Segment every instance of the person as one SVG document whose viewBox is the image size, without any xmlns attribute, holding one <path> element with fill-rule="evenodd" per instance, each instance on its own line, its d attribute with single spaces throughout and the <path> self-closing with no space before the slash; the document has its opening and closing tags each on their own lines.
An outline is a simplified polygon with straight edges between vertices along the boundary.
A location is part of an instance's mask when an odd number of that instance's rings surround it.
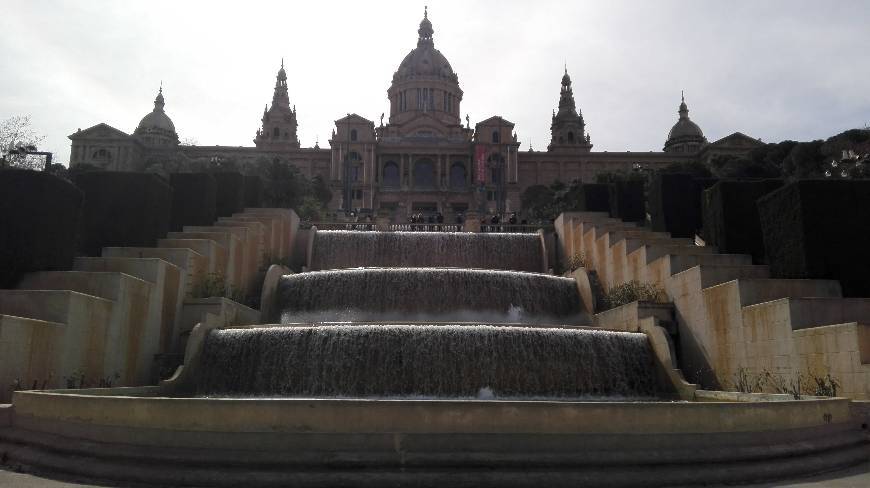
<svg viewBox="0 0 870 488">
<path fill-rule="evenodd" d="M 512 213 L 509 219 L 509 224 L 512 225 L 516 225 L 517 223 L 517 217 L 515 212 L 513 213 Z"/>
<path fill-rule="evenodd" d="M 463 218 L 461 213 L 457 213 L 455 218 L 456 222 L 456 224 L 462 224 L 463 222 Z"/>
<path fill-rule="evenodd" d="M 444 217 L 442 213 L 440 212 L 438 212 L 436 216 L 436 220 L 438 224 L 443 224 L 444 220 Z"/>
</svg>

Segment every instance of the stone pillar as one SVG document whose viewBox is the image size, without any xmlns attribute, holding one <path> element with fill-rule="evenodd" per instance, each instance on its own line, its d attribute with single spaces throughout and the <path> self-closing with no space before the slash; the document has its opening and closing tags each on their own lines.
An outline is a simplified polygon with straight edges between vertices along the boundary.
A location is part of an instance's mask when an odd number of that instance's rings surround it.
<svg viewBox="0 0 870 488">
<path fill-rule="evenodd" d="M 469 211 L 465 213 L 466 215 L 464 227 L 463 231 L 470 232 L 479 233 L 481 230 L 481 220 L 479 215 L 477 212 Z"/>
<path fill-rule="evenodd" d="M 389 231 L 389 228 L 391 221 L 390 217 L 386 216 L 378 216 L 375 221 L 376 225 L 376 230 L 382 232 Z"/>
</svg>

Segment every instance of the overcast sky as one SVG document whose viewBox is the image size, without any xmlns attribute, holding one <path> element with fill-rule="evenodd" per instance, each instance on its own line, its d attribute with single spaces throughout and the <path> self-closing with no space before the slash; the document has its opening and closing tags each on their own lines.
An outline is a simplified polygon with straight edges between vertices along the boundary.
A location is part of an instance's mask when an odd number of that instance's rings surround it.
<svg viewBox="0 0 870 488">
<path fill-rule="evenodd" d="M 167 111 L 182 139 L 191 138 L 203 145 L 251 145 L 265 104 L 269 102 L 282 55 L 287 69 L 291 103 L 296 105 L 302 146 L 326 145 L 335 120 L 352 111 L 376 122 L 389 108 L 386 91 L 401 60 L 416 45 L 418 25 L 427 3 L 436 46 L 456 70 L 463 93 L 462 109 L 475 123 L 497 113 L 514 123 L 523 148 L 546 149 L 551 112 L 557 105 L 561 75 L 565 62 L 595 150 L 659 151 L 675 119 L 682 89 L 693 117 L 711 142 L 737 130 L 769 142 L 823 138 L 870 122 L 870 1 L 509 1 L 450 1 L 306 2 L 81 1 L 0 0 L 0 54 L 0 118 L 30 114 L 35 129 L 46 136 L 45 146 L 66 164 L 69 157 L 69 133 L 103 122 L 129 133 L 150 110 L 162 79 Z"/>
</svg>

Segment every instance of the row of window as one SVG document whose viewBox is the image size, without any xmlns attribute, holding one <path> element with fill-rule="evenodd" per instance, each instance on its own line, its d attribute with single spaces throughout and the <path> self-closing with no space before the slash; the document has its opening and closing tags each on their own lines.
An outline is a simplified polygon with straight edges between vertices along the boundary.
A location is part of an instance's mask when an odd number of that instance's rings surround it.
<svg viewBox="0 0 870 488">
<path fill-rule="evenodd" d="M 435 95 L 437 90 L 433 88 L 417 88 L 415 93 L 416 95 L 416 110 L 425 111 L 435 111 Z M 457 110 L 456 104 L 457 100 L 452 93 L 446 91 L 442 91 L 442 111 L 449 113 L 455 113 Z M 395 97 L 394 105 L 397 107 L 397 112 L 404 112 L 409 110 L 408 97 L 409 90 L 401 90 Z"/>
</svg>

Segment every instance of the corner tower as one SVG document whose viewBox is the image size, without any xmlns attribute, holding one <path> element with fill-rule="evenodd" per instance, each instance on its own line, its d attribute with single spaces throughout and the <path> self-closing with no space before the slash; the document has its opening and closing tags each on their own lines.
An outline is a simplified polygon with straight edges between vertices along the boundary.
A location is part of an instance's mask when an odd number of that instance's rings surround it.
<svg viewBox="0 0 870 488">
<path fill-rule="evenodd" d="M 297 120 L 295 106 L 291 110 L 287 85 L 287 76 L 282 58 L 281 67 L 277 74 L 271 107 L 265 108 L 262 119 L 262 126 L 257 132 L 254 141 L 257 148 L 266 149 L 276 149 L 299 148 L 300 144 L 297 135 Z"/>
<path fill-rule="evenodd" d="M 570 77 L 566 67 L 561 82 L 560 97 L 558 107 L 558 113 L 554 112 L 551 124 L 551 141 L 548 147 L 548 151 L 556 151 L 589 152 L 592 147 L 590 136 L 585 132 L 585 124 L 581 112 L 576 109 Z"/>
</svg>

